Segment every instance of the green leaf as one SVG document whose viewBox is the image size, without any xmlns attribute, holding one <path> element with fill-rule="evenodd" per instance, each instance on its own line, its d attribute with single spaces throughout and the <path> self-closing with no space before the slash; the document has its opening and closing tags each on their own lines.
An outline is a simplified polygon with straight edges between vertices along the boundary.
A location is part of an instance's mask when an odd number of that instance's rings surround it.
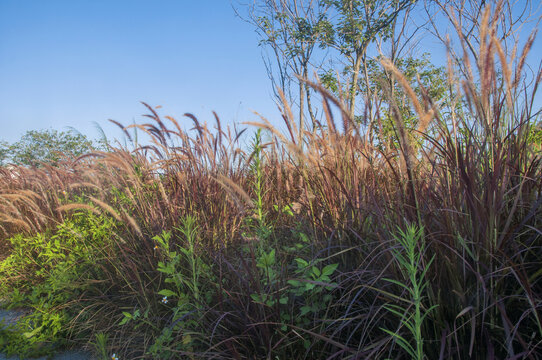
<svg viewBox="0 0 542 360">
<path fill-rule="evenodd" d="M 131 313 L 127 312 L 122 312 L 122 314 L 126 317 L 131 319 L 133 317 Z"/>
<path fill-rule="evenodd" d="M 322 270 L 322 275 L 325 276 L 329 276 L 333 274 L 337 268 L 338 267 L 338 263 L 334 263 L 336 264 L 332 264 L 325 266 Z"/>
<path fill-rule="evenodd" d="M 306 284 L 305 282 L 305 289 L 308 291 L 313 290 L 316 286 L 316 284 L 307 282 Z"/>
<path fill-rule="evenodd" d="M 310 240 L 308 236 L 304 233 L 299 233 L 299 236 L 302 242 L 306 243 L 310 243 Z"/>
<path fill-rule="evenodd" d="M 393 337 L 399 345 L 402 348 L 410 355 L 412 359 L 416 359 L 417 357 L 413 348 L 402 336 L 396 333 L 390 331 L 386 329 L 381 328 L 381 331 L 382 330 Z"/>
<path fill-rule="evenodd" d="M 388 278 L 384 278 L 383 280 L 387 281 L 403 288 L 409 292 L 410 294 L 412 291 L 412 289 L 408 286 L 396 280 Z"/>
<path fill-rule="evenodd" d="M 299 287 L 301 284 L 302 283 L 298 280 L 288 280 L 287 283 L 295 287 Z"/>
<path fill-rule="evenodd" d="M 131 318 L 126 317 L 124 318 L 120 321 L 118 325 L 121 326 L 127 323 L 133 319 Z"/>
<path fill-rule="evenodd" d="M 34 336 L 41 331 L 41 329 L 45 326 L 43 325 L 40 326 L 29 332 L 25 332 L 24 331 L 23 336 L 28 339 Z"/>
<path fill-rule="evenodd" d="M 305 305 L 300 308 L 301 313 L 299 314 L 302 316 L 312 311 L 312 307 L 310 306 Z"/>
<path fill-rule="evenodd" d="M 299 258 L 296 258 L 295 260 L 297 264 L 299 269 L 303 269 L 309 265 L 307 261 L 303 259 Z"/>
<path fill-rule="evenodd" d="M 159 291 L 158 294 L 163 296 L 172 297 L 176 296 L 176 293 L 172 291 L 167 289 L 162 289 L 164 290 Z"/>
<path fill-rule="evenodd" d="M 268 265 L 272 265 L 275 264 L 275 249 L 272 249 L 270 253 L 267 256 L 267 263 Z"/>
</svg>

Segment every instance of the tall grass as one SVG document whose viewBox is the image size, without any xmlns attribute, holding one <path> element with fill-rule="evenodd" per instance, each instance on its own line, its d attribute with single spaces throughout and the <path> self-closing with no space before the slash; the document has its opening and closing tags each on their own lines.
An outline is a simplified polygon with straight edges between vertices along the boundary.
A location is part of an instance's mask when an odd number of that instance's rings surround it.
<svg viewBox="0 0 542 360">
<path fill-rule="evenodd" d="M 102 278 L 89 280 L 83 292 L 65 305 L 74 311 L 67 331 L 71 340 L 91 345 L 98 334 L 107 334 L 109 350 L 126 358 L 363 358 L 538 358 L 542 356 L 541 281 L 542 172 L 540 145 L 532 140 L 536 110 L 535 96 L 542 74 L 539 70 L 530 86 L 522 82 L 526 57 L 535 38 L 529 40 L 519 59 L 507 57 L 493 31 L 495 25 L 486 20 L 477 62 L 471 61 L 465 51 L 466 76 L 449 71 L 450 102 L 438 106 L 425 97 L 418 99 L 408 83 L 389 61 L 382 64 L 405 90 L 418 117 L 417 128 L 408 128 L 397 105 L 389 98 L 389 108 L 375 109 L 377 117 L 391 122 L 396 139 L 382 143 L 371 129 L 352 121 L 340 102 L 318 83 L 306 82 L 321 95 L 325 121 L 300 134 L 288 104 L 283 104 L 282 112 L 287 131 L 283 134 L 263 118 L 258 124 L 252 149 L 242 147 L 243 131 L 223 126 L 215 114 L 214 129 L 186 113 L 194 128 L 186 132 L 175 118 L 161 116 L 147 104 L 149 123 L 131 126 L 151 137 L 149 146 L 113 147 L 106 151 L 89 154 L 64 167 L 37 169 L 16 168 L 0 172 L 1 243 L 18 232 L 44 233 L 79 212 L 93 212 L 115 220 L 107 255 L 96 261 Z M 12 289 L 8 284 L 1 289 L 7 296 Z M 484 19 L 493 18 L 488 6 Z M 409 229 L 425 229 L 415 236 Z"/>
</svg>

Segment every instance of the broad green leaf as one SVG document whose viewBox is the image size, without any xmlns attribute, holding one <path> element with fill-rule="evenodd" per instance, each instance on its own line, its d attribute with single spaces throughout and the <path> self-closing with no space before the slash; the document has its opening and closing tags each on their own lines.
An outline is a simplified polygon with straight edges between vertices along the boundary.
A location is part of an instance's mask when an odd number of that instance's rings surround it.
<svg viewBox="0 0 542 360">
<path fill-rule="evenodd" d="M 332 275 L 337 268 L 338 267 L 338 263 L 334 263 L 336 264 L 332 264 L 325 266 L 322 270 L 322 275 L 327 276 L 328 276 Z"/>
<path fill-rule="evenodd" d="M 301 283 L 299 280 L 288 280 L 287 283 L 293 286 L 298 287 L 302 284 Z"/>
<path fill-rule="evenodd" d="M 172 291 L 167 289 L 162 289 L 164 290 L 159 291 L 158 294 L 163 296 L 172 297 L 176 296 L 176 293 Z"/>
<path fill-rule="evenodd" d="M 44 326 L 45 325 L 42 325 L 29 332 L 24 332 L 23 335 L 27 339 L 32 337 L 39 333 Z"/>
<path fill-rule="evenodd" d="M 320 269 L 319 269 L 315 266 L 314 265 L 311 269 L 312 273 L 313 273 L 315 278 L 316 278 L 320 277 L 321 273 Z"/>
</svg>

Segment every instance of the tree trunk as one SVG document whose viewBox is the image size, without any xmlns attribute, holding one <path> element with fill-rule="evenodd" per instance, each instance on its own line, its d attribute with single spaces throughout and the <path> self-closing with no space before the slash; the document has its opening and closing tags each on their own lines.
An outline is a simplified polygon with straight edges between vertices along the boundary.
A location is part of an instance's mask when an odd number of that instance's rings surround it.
<svg viewBox="0 0 542 360">
<path fill-rule="evenodd" d="M 305 82 L 304 86 L 305 94 L 306 92 L 307 106 L 308 110 L 311 121 L 311 130 L 314 129 L 316 121 L 314 113 L 312 109 L 310 89 L 310 88 Z M 304 79 L 308 79 L 308 69 L 306 63 L 303 67 L 303 77 Z"/>
<path fill-rule="evenodd" d="M 302 80 L 299 80 L 299 132 L 298 143 L 301 148 L 303 148 L 303 144 L 304 124 L 304 107 L 305 99 L 304 84 Z"/>
<path fill-rule="evenodd" d="M 354 117 L 355 113 L 355 105 L 356 93 L 358 88 L 358 84 L 357 84 L 362 63 L 364 57 L 368 47 L 369 43 L 368 41 L 363 41 L 360 45 L 356 50 L 356 59 L 354 65 L 353 73 L 352 78 L 352 82 L 350 92 L 349 106 L 348 108 L 350 117 L 353 123 L 355 121 Z"/>
<path fill-rule="evenodd" d="M 312 108 L 311 99 L 310 89 L 308 85 L 305 84 L 305 88 L 307 99 L 307 105 L 311 121 L 311 130 L 314 130 L 316 124 L 316 120 L 315 115 Z"/>
<path fill-rule="evenodd" d="M 353 71 L 352 77 L 352 81 L 350 91 L 350 95 L 348 108 L 351 121 L 354 122 L 355 109 L 355 105 L 356 93 L 358 88 L 358 84 L 357 84 L 359 76 L 359 71 L 360 71 L 363 54 L 364 52 L 360 51 L 356 53 L 356 58 Z"/>
</svg>

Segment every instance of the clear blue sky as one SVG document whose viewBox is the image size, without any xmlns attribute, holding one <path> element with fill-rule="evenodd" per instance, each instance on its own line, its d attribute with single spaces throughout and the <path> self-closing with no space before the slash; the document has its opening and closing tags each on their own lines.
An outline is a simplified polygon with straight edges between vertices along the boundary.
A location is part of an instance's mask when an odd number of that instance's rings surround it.
<svg viewBox="0 0 542 360">
<path fill-rule="evenodd" d="M 202 120 L 212 121 L 212 110 L 216 111 L 224 122 L 231 123 L 257 119 L 251 109 L 276 118 L 278 114 L 270 95 L 271 87 L 263 65 L 257 36 L 252 27 L 235 16 L 229 0 L 159 0 L 0 0 L 0 121 L 2 128 L 0 140 L 16 141 L 26 130 L 52 128 L 63 130 L 71 126 L 92 137 L 99 136 L 92 122 L 97 122 L 108 132 L 117 135 L 116 129 L 108 124 L 107 119 L 111 118 L 126 124 L 142 120 L 140 115 L 147 112 L 138 101 L 144 101 L 154 106 L 162 104 L 161 114 L 173 116 L 183 121 L 182 113 L 192 112 Z"/>
<path fill-rule="evenodd" d="M 73 127 L 94 138 L 99 136 L 92 122 L 99 123 L 110 137 L 120 136 L 120 131 L 106 120 L 110 118 L 127 125 L 134 121 L 143 122 L 141 115 L 148 111 L 138 102 L 143 101 L 153 106 L 161 105 L 160 114 L 174 117 L 190 126 L 191 122 L 182 116 L 186 112 L 194 113 L 201 121 L 213 121 L 211 110 L 216 110 L 224 123 L 253 121 L 258 119 L 251 110 L 260 112 L 280 127 L 282 122 L 271 97 L 271 86 L 262 61 L 258 37 L 251 26 L 235 16 L 229 0 L 0 0 L 0 140 L 15 141 L 28 130 L 52 128 L 60 130 Z M 426 41 L 420 52 L 431 51 L 436 61 L 439 52 L 444 54 L 444 47 L 433 40 L 429 45 Z M 542 50 L 539 38 L 529 57 L 533 64 L 538 64 Z"/>
</svg>

